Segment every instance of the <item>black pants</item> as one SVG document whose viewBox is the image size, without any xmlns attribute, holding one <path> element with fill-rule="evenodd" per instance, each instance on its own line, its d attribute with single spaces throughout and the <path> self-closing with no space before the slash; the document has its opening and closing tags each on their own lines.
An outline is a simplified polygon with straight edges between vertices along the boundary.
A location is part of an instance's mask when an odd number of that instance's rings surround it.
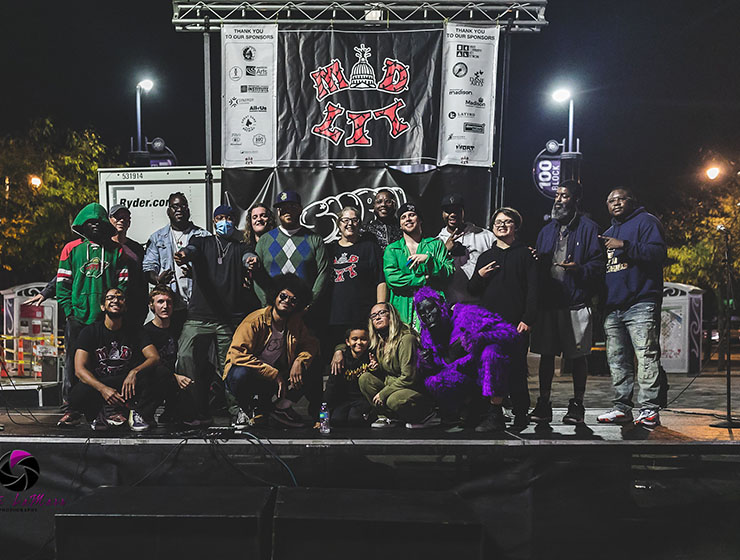
<svg viewBox="0 0 740 560">
<path fill-rule="evenodd" d="M 78 380 L 75 374 L 74 358 L 77 347 L 77 342 L 80 332 L 86 325 L 72 317 L 68 317 L 65 326 L 65 366 L 62 383 L 62 399 L 63 403 L 69 403 L 70 393 L 73 386 L 76 385 Z"/>
<path fill-rule="evenodd" d="M 165 405 L 165 410 L 179 421 L 186 421 L 191 420 L 197 416 L 197 412 L 194 387 L 193 384 L 184 389 L 180 388 L 172 372 L 168 371 L 167 377 L 163 380 L 163 389 Z"/>
<path fill-rule="evenodd" d="M 366 416 L 372 412 L 372 406 L 364 397 L 360 400 L 353 400 L 342 402 L 330 409 L 330 421 L 332 426 L 364 426 L 368 424 Z"/>
<path fill-rule="evenodd" d="M 135 410 L 147 421 L 153 419 L 156 409 L 163 401 L 166 378 L 170 373 L 164 368 L 160 366 L 141 371 L 136 378 L 135 397 L 126 403 L 127 407 Z M 69 395 L 69 404 L 71 409 L 84 413 L 89 422 L 95 419 L 106 403 L 100 392 L 88 384 L 80 382 L 75 385 Z M 128 373 L 105 377 L 99 379 L 102 383 L 121 392 L 122 385 Z"/>
<path fill-rule="evenodd" d="M 272 398 L 276 395 L 278 387 L 277 382 L 267 378 L 246 367 L 240 366 L 233 366 L 229 371 L 226 380 L 227 389 L 235 396 L 240 407 L 245 411 L 253 408 L 253 399 L 257 397 L 256 409 L 261 413 L 269 413 L 272 407 Z M 299 388 L 291 388 L 286 393 L 285 398 L 295 403 L 299 401 L 301 397 L 305 396 L 309 402 L 308 411 L 312 419 L 317 419 L 323 392 L 321 371 L 312 365 L 303 375 L 303 385 Z M 286 380 L 288 375 L 284 373 Z"/>
<path fill-rule="evenodd" d="M 528 374 L 527 353 L 529 345 L 529 335 L 522 333 L 518 342 L 512 349 L 511 363 L 511 367 L 509 379 L 509 394 L 512 404 L 512 410 L 515 415 L 520 415 L 527 414 L 531 404 L 528 386 Z"/>
</svg>

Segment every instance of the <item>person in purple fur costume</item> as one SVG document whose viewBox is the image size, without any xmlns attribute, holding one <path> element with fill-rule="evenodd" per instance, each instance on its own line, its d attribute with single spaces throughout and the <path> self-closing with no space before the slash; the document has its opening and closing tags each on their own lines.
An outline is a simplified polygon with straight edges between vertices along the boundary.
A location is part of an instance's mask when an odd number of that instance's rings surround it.
<svg viewBox="0 0 740 560">
<path fill-rule="evenodd" d="M 461 430 L 460 413 L 464 406 L 478 404 L 481 393 L 491 405 L 482 421 L 476 428 L 477 432 L 499 431 L 505 428 L 502 401 L 508 390 L 508 376 L 511 359 L 511 346 L 519 338 L 515 327 L 502 321 L 500 317 L 481 307 L 475 305 L 457 304 L 452 311 L 442 295 L 427 287 L 421 287 L 414 296 L 414 306 L 421 323 L 420 348 L 418 355 L 417 371 L 422 376 L 425 388 L 437 401 L 443 421 L 449 427 L 449 431 Z"/>
</svg>

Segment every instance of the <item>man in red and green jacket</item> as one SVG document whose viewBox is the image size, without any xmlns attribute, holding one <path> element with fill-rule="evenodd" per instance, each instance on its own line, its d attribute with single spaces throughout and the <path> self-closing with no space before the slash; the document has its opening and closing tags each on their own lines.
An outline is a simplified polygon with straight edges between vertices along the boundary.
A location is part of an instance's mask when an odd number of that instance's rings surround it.
<svg viewBox="0 0 740 560">
<path fill-rule="evenodd" d="M 102 299 L 108 289 L 116 287 L 122 290 L 126 289 L 128 278 L 128 264 L 120 248 L 110 239 L 116 232 L 110 223 L 105 208 L 98 203 L 90 203 L 81 210 L 73 221 L 72 231 L 81 238 L 67 244 L 62 250 L 57 275 L 56 291 L 58 302 L 66 317 L 65 342 L 66 360 L 62 391 L 63 399 L 66 403 L 70 387 L 75 377 L 73 360 L 79 334 L 83 327 L 92 323 L 100 316 Z M 74 411 L 68 411 L 57 424 L 61 426 L 75 425 L 79 420 L 81 415 Z"/>
</svg>

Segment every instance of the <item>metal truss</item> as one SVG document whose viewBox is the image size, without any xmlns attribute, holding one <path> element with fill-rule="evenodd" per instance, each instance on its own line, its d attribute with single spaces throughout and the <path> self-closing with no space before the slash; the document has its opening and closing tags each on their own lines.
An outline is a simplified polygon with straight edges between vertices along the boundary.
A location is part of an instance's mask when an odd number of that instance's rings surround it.
<svg viewBox="0 0 740 560">
<path fill-rule="evenodd" d="M 419 1 L 371 2 L 362 0 L 281 2 L 277 1 L 245 1 L 231 0 L 211 1 L 173 0 L 173 24 L 176 31 L 191 32 L 219 31 L 223 24 L 250 24 L 272 22 L 286 24 L 296 24 L 386 26 L 419 26 L 452 21 L 505 26 L 508 33 L 538 32 L 548 23 L 544 16 L 548 0 L 531 0 L 518 2 L 507 0 L 487 0 L 475 2 L 457 1 Z"/>
</svg>

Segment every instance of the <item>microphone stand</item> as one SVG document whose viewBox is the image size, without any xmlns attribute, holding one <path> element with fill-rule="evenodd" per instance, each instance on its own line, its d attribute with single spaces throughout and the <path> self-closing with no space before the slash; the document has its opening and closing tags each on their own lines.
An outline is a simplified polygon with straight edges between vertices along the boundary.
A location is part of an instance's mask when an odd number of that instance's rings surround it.
<svg viewBox="0 0 740 560">
<path fill-rule="evenodd" d="M 726 319 L 725 332 L 725 339 L 727 344 L 726 357 L 726 420 L 717 423 L 709 424 L 712 427 L 731 429 L 740 427 L 740 421 L 732 419 L 731 400 L 731 317 L 734 306 L 734 295 L 732 266 L 730 256 L 730 231 L 724 228 L 719 231 L 722 231 L 725 235 L 725 248 L 724 263 L 725 271 L 724 278 L 726 303 L 725 304 Z"/>
</svg>

